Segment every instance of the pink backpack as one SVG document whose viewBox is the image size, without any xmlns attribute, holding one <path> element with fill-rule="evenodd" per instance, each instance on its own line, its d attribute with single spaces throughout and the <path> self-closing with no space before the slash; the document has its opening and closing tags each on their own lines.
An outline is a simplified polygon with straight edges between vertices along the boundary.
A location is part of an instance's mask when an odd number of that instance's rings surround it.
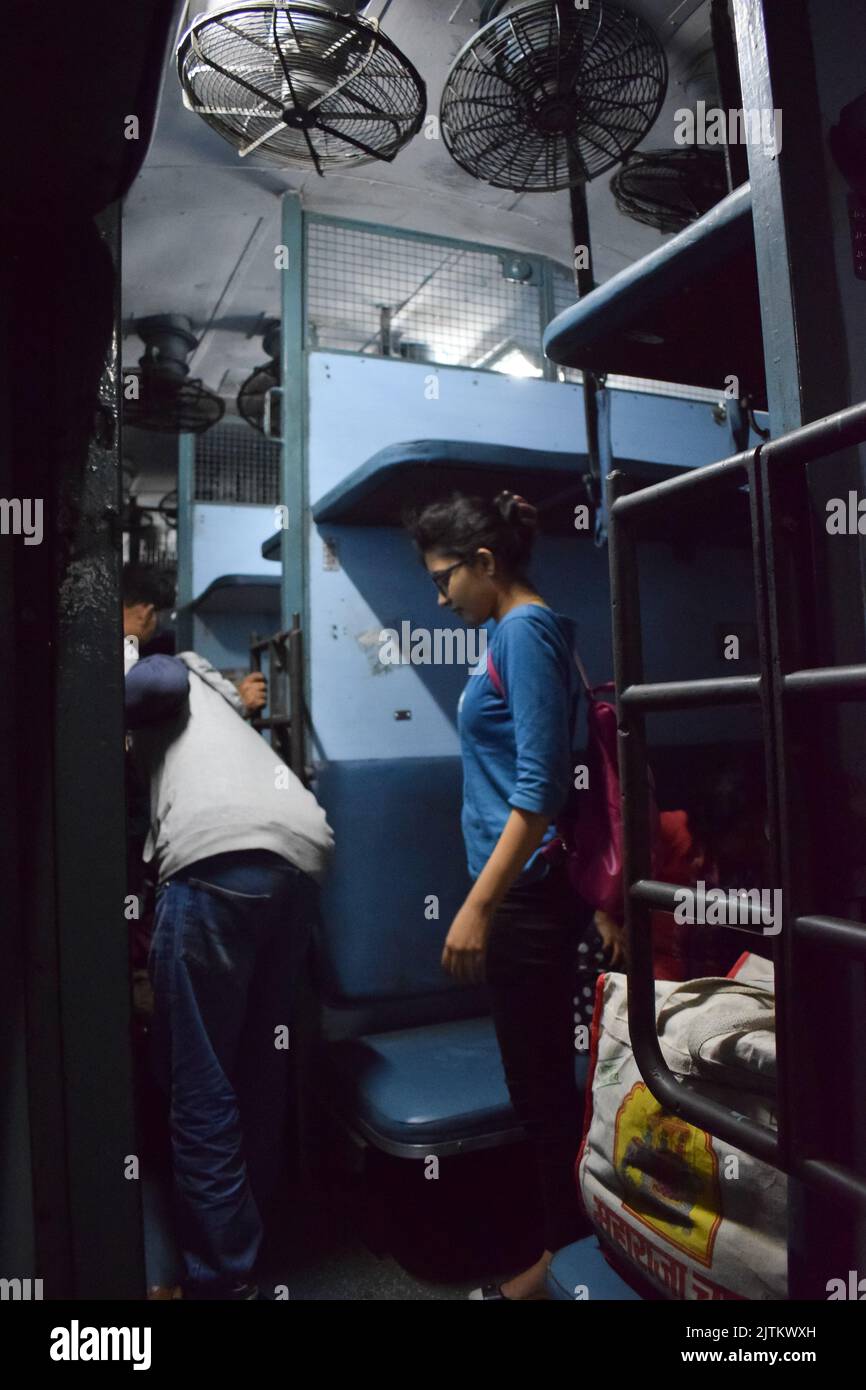
<svg viewBox="0 0 866 1390">
<path fill-rule="evenodd" d="M 588 701 L 586 763 L 588 770 L 588 787 L 584 790 L 572 789 L 556 821 L 558 837 L 543 848 L 542 854 L 554 863 L 566 857 L 569 879 L 574 892 L 589 906 L 618 917 L 622 915 L 623 834 L 620 786 L 617 756 L 617 720 L 615 704 L 598 698 L 599 692 L 613 692 L 613 681 L 591 687 L 578 652 L 573 652 Z M 487 673 L 498 694 L 505 699 L 504 687 L 488 650 Z M 657 814 L 653 799 L 652 812 L 655 821 Z"/>
</svg>

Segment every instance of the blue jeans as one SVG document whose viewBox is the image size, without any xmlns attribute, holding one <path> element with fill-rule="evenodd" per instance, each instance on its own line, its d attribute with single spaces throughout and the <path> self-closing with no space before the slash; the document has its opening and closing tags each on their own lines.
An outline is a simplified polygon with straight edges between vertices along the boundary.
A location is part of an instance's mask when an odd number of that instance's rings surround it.
<svg viewBox="0 0 866 1390">
<path fill-rule="evenodd" d="M 263 1236 L 262 1219 L 278 1179 L 287 1111 L 289 1051 L 287 1044 L 293 986 L 306 950 L 317 907 L 317 884 L 292 864 L 267 850 L 220 854 L 187 866 L 158 888 L 154 933 L 148 963 L 154 994 L 152 1045 L 157 1079 L 170 1097 L 170 1126 L 178 1231 L 190 1293 L 218 1298 L 239 1283 L 250 1282 Z"/>
</svg>

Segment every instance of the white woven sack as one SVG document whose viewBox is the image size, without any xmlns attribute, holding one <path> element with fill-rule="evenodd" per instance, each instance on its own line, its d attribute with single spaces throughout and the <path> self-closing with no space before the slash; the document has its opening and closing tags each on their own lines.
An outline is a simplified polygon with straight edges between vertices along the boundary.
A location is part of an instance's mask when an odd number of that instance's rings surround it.
<svg viewBox="0 0 866 1390">
<path fill-rule="evenodd" d="M 604 1246 L 665 1296 L 676 1299 L 785 1299 L 787 1292 L 786 1179 L 779 1171 L 665 1111 L 650 1093 L 637 1068 L 629 1041 L 626 976 L 610 972 L 601 981 L 594 1028 L 590 1119 L 579 1159 L 579 1181 L 585 1207 Z M 656 1015 L 662 1053 L 673 1072 L 700 1082 L 702 1092 L 744 1116 L 775 1129 L 775 1046 L 773 981 L 761 970 L 740 972 L 736 979 L 704 979 L 682 983 L 656 982 Z"/>
</svg>

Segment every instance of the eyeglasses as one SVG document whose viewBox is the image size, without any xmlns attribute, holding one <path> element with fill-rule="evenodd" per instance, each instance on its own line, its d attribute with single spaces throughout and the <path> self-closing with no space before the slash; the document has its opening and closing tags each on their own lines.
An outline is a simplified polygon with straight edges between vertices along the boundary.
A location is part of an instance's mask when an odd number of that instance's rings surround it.
<svg viewBox="0 0 866 1390">
<path fill-rule="evenodd" d="M 461 560 L 444 569 L 430 572 L 430 576 L 440 593 L 445 597 L 447 597 L 451 574 L 458 568 L 468 562 Z"/>
</svg>

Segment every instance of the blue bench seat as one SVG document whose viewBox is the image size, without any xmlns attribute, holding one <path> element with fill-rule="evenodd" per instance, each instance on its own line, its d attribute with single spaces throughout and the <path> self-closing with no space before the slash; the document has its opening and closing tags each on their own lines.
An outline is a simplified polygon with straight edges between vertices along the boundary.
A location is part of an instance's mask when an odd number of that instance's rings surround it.
<svg viewBox="0 0 866 1390">
<path fill-rule="evenodd" d="M 487 1016 L 361 1037 L 330 1045 L 327 1051 L 328 1089 L 334 1108 L 371 1143 L 386 1152 L 403 1157 L 450 1154 L 519 1140 L 522 1132 L 510 1103 L 492 1020 Z M 581 1089 L 586 1081 L 587 1057 L 576 1056 L 576 1079 Z"/>
<path fill-rule="evenodd" d="M 545 1284 L 550 1298 L 557 1301 L 586 1301 L 590 1303 L 600 1301 L 643 1301 L 641 1295 L 615 1271 L 606 1259 L 595 1236 L 589 1236 L 556 1252 L 548 1268 Z M 576 1297 L 577 1290 L 581 1290 L 581 1298 Z"/>
</svg>

